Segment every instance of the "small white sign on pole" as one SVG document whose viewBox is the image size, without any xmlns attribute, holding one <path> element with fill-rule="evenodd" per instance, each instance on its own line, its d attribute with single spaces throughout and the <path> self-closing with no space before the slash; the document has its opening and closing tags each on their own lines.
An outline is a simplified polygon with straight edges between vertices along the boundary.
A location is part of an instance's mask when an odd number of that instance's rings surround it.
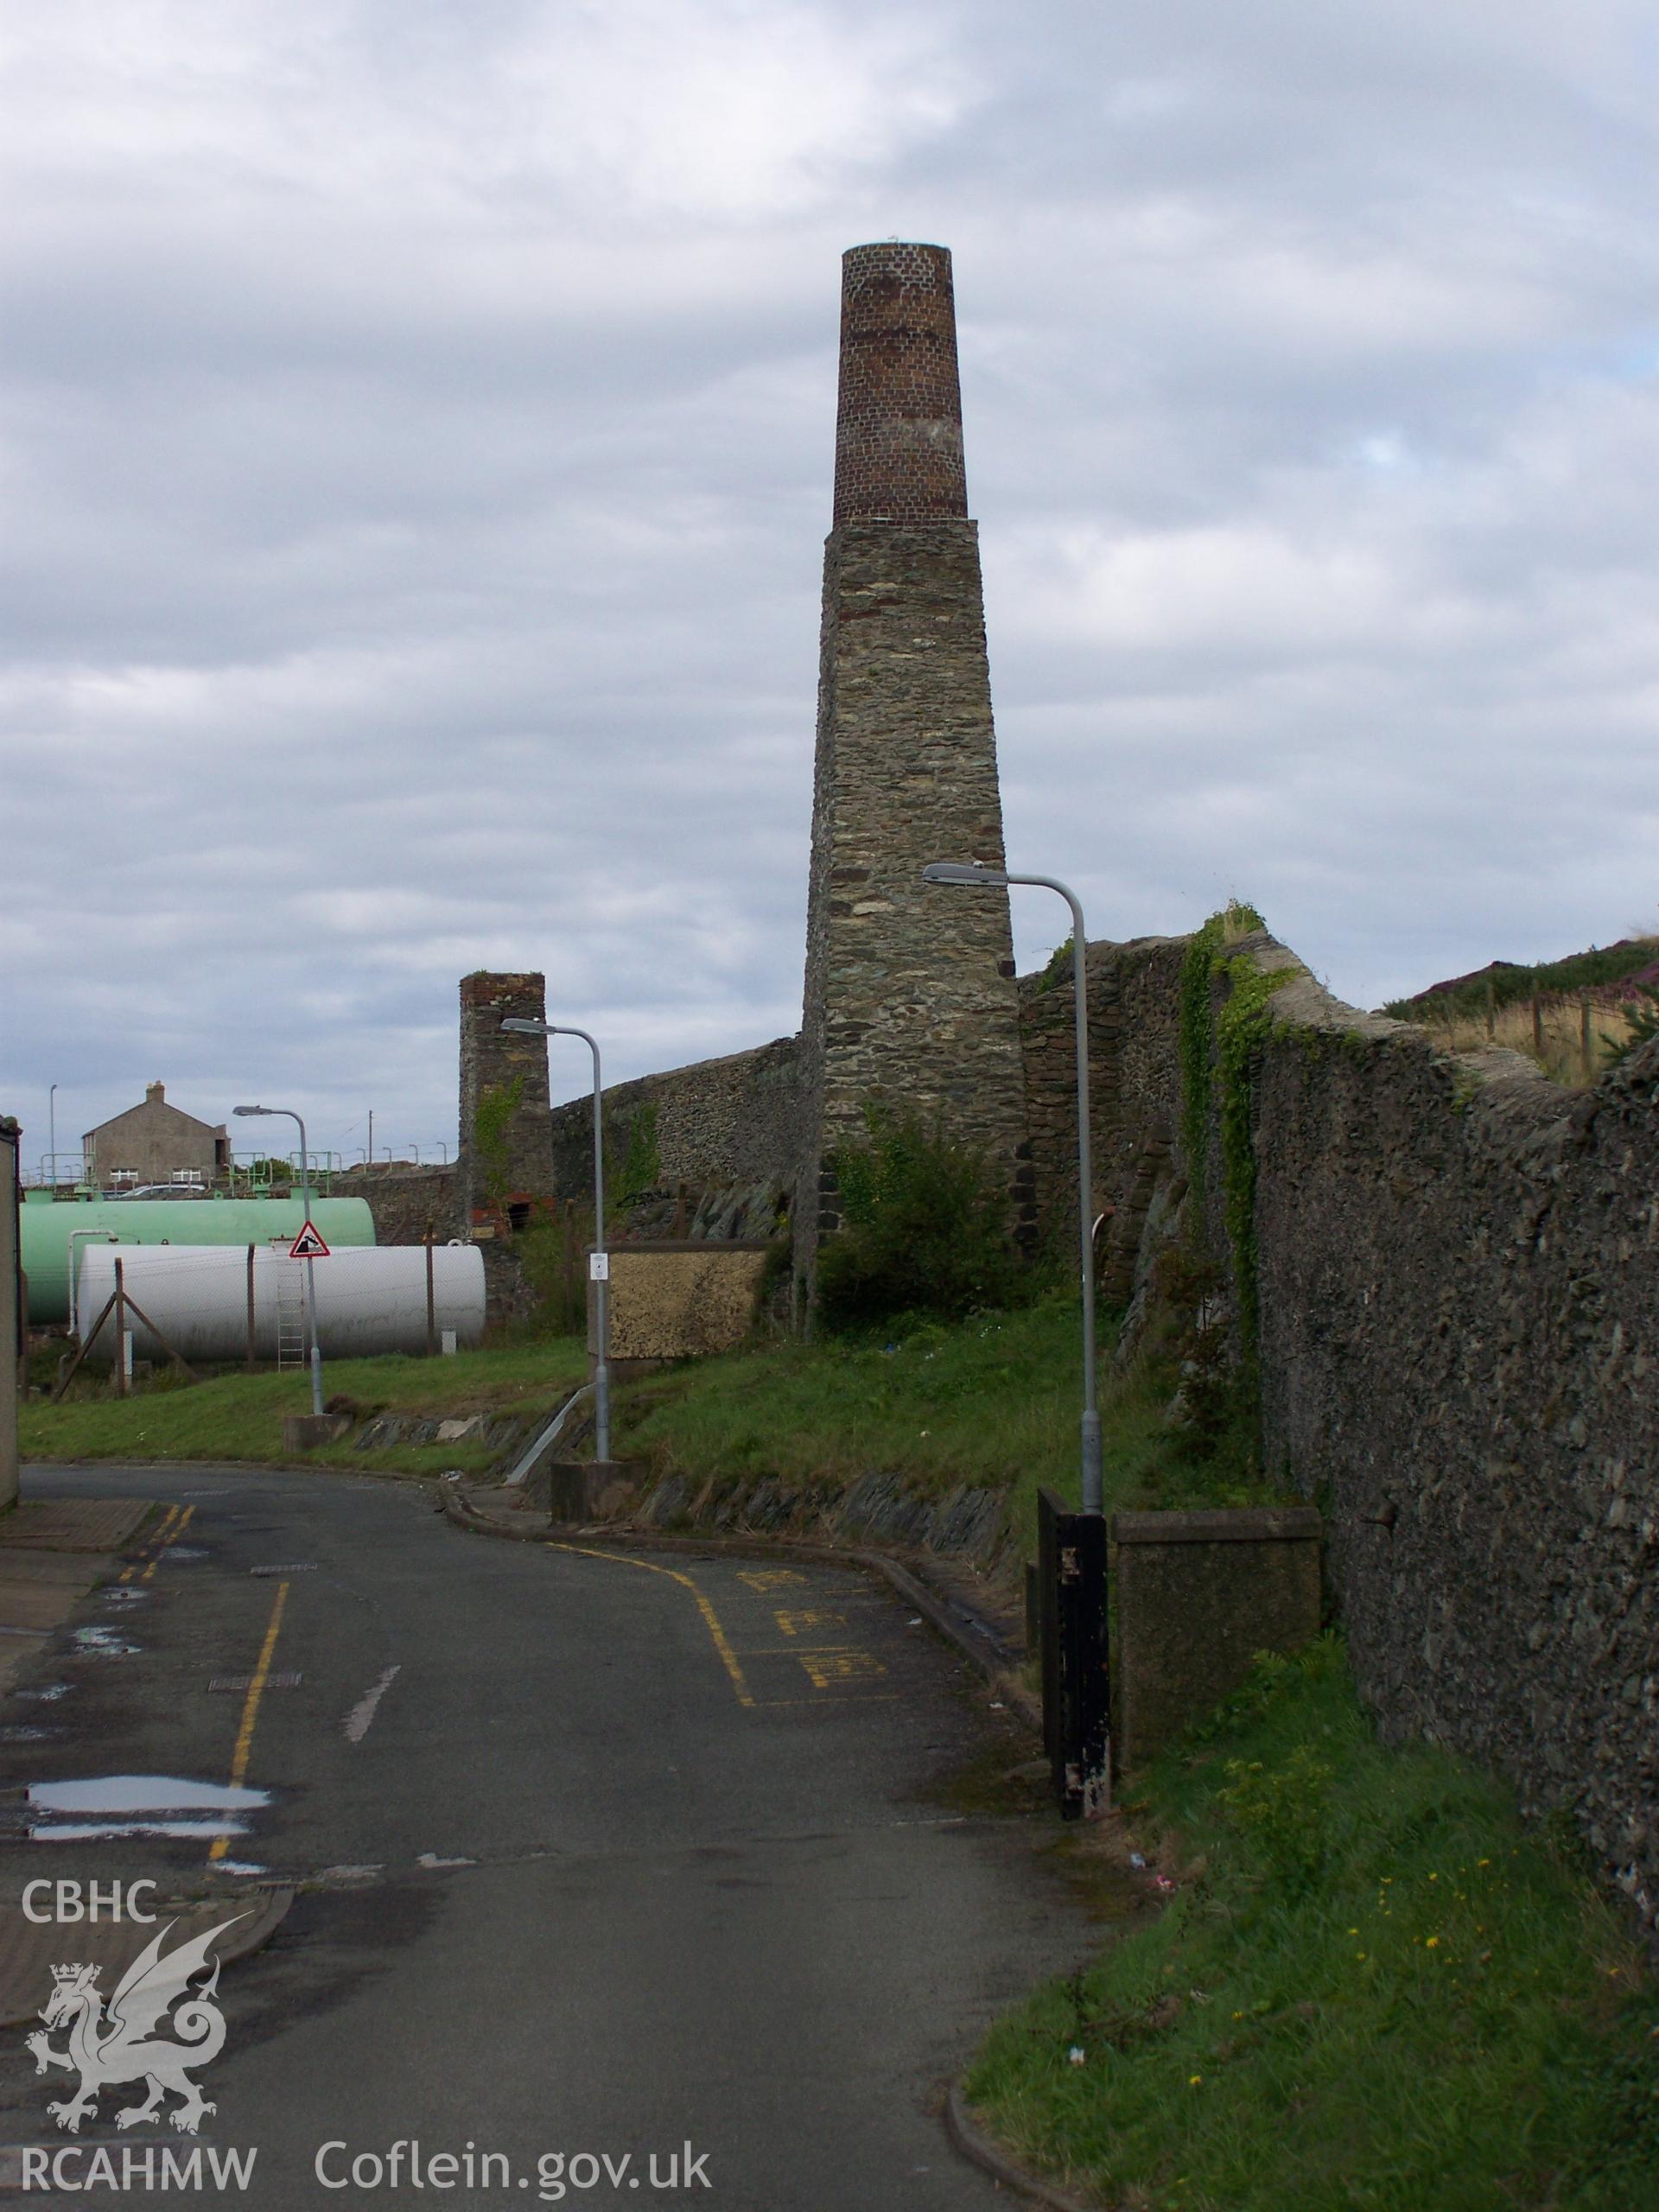
<svg viewBox="0 0 1659 2212">
<path fill-rule="evenodd" d="M 590 1254 L 589 1265 L 590 1280 L 595 1282 L 607 1281 L 609 1277 L 609 1255 L 607 1252 L 599 1251 Z"/>
</svg>

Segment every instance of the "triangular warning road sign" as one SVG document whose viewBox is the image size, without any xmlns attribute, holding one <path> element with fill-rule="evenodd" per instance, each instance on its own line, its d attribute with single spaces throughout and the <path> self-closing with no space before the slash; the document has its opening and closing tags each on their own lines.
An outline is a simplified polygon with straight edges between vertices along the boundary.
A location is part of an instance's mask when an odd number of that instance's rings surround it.
<svg viewBox="0 0 1659 2212">
<path fill-rule="evenodd" d="M 289 1257 L 295 1259 L 311 1259 L 330 1256 L 330 1249 L 308 1217 L 289 1249 Z"/>
</svg>

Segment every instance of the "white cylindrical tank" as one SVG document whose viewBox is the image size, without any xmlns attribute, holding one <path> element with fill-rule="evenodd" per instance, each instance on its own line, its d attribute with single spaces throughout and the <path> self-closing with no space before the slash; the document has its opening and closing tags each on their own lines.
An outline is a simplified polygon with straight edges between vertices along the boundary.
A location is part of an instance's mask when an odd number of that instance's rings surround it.
<svg viewBox="0 0 1659 2212">
<path fill-rule="evenodd" d="M 314 1262 L 319 1344 L 325 1360 L 426 1351 L 428 1338 L 428 1251 L 431 1256 L 434 1331 L 453 1331 L 459 1346 L 477 1343 L 485 1324 L 486 1294 L 482 1255 L 474 1245 L 340 1247 Z M 124 1289 L 178 1354 L 190 1362 L 245 1359 L 249 1351 L 250 1247 L 166 1245 L 114 1246 L 99 1243 L 83 1246 L 79 1258 L 76 1309 L 83 1329 L 90 1331 L 115 1289 L 114 1262 L 122 1261 Z M 289 1259 L 286 1242 L 251 1247 L 253 1357 L 275 1361 L 281 1332 L 291 1345 L 305 1335 L 306 1262 Z M 130 1317 L 135 1357 L 162 1358 L 167 1354 L 137 1315 Z M 90 1363 L 111 1365 L 118 1355 L 112 1321 L 106 1321 L 87 1355 Z"/>
</svg>

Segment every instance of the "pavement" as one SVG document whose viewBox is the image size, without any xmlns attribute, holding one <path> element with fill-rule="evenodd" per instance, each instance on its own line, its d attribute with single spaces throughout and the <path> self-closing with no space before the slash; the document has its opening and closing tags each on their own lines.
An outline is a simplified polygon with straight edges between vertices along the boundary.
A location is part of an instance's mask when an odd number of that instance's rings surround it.
<svg viewBox="0 0 1659 2212">
<path fill-rule="evenodd" d="M 73 1499 L 29 1498 L 0 1519 L 0 1693 L 38 1656 L 50 1633 L 68 1619 L 79 1603 L 115 1569 L 116 1560 L 155 1510 L 149 1499 L 139 1497 L 107 1499 L 89 1497 Z"/>
<path fill-rule="evenodd" d="M 1009 2198 L 952 2149 L 939 2122 L 946 2093 L 992 2018 L 1045 1976 L 1074 1969 L 1096 1942 L 1020 1727 L 899 1594 L 849 1567 L 683 1553 L 621 1555 L 596 1541 L 504 1544 L 452 1527 L 426 1488 L 327 1472 L 104 1468 L 32 1471 L 36 1526 L 67 1528 L 94 1501 L 139 1516 L 98 1553 L 7 1545 L 0 1578 L 20 1556 L 100 1564 L 16 1586 L 68 1593 L 0 1703 L 9 1777 L 0 1793 L 0 1907 L 16 1925 L 28 1887 L 36 1911 L 146 1879 L 177 1943 L 213 1918 L 273 1915 L 264 1946 L 227 1964 L 211 2000 L 226 2022 L 223 2052 L 199 2064 L 207 2100 L 195 2136 L 162 2124 L 184 2094 L 168 2089 L 143 2125 L 118 2131 L 143 2083 L 106 2088 L 75 2135 L 48 2113 L 74 2089 L 70 2070 L 38 2075 L 21 2028 L 0 2033 L 0 2194 L 66 2152 L 65 2184 L 122 2177 L 124 2154 L 253 2159 L 221 2171 L 220 2196 L 267 2212 L 337 2204 L 502 2206 L 556 2202 L 752 2212 L 972 2212 Z M 133 1950 L 98 1951 L 109 1932 L 60 1916 L 34 1941 L 35 2011 L 52 1997 L 50 1966 L 101 1964 L 100 1993 Z M 120 2201 L 160 2185 L 140 2164 Z"/>
</svg>

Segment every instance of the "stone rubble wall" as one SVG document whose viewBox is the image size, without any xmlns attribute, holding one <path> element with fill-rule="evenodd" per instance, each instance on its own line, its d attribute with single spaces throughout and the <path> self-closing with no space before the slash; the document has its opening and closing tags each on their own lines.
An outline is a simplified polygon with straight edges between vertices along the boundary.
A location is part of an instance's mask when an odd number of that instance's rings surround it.
<svg viewBox="0 0 1659 2212">
<path fill-rule="evenodd" d="M 457 1166 L 356 1170 L 334 1178 L 334 1196 L 362 1198 L 369 1205 L 378 1245 L 410 1245 L 425 1241 L 430 1224 L 436 1241 L 443 1243 L 467 1233 L 460 1207 Z"/>
<path fill-rule="evenodd" d="M 1173 1153 L 1179 1094 L 1179 989 L 1186 939 L 1152 938 L 1123 943 L 1094 942 L 1087 949 L 1092 1215 L 1110 1210 L 1096 1239 L 1097 1283 L 1103 1305 L 1126 1304 L 1144 1274 L 1143 1243 L 1149 1217 L 1157 1230 L 1169 1212 L 1170 1185 L 1184 1179 Z M 1077 1089 L 1073 976 L 1069 956 L 1048 973 L 1020 979 L 1020 1019 L 1036 1210 L 1044 1235 L 1069 1251 L 1077 1249 Z"/>
<path fill-rule="evenodd" d="M 1570 1807 L 1607 1872 L 1659 1929 L 1659 1488 L 1653 1390 L 1659 1367 L 1659 1046 L 1649 1046 L 1587 1090 L 1565 1090 L 1507 1051 L 1448 1056 L 1418 1027 L 1355 1011 L 1325 992 L 1289 951 L 1262 932 L 1228 949 L 1291 977 L 1275 994 L 1254 1082 L 1255 1266 L 1264 1459 L 1269 1473 L 1325 1510 L 1329 1582 L 1363 1693 L 1390 1739 L 1426 1736 L 1505 1773 L 1531 1809 Z M 1095 1204 L 1117 1209 L 1098 1243 L 1103 1297 L 1113 1303 L 1141 1284 L 1162 1242 L 1179 1234 L 1237 1279 L 1228 1237 L 1215 1098 L 1203 1189 L 1189 1192 L 1179 1049 L 1184 938 L 1089 947 Z M 1021 982 L 1028 1109 L 1039 1203 L 1054 1236 L 1075 1235 L 1075 1079 L 1070 975 Z"/>
<path fill-rule="evenodd" d="M 797 1076 L 798 1040 L 791 1036 L 753 1049 L 607 1087 L 605 1092 L 607 1182 L 620 1172 L 643 1109 L 652 1109 L 658 1184 L 670 1189 L 681 1181 L 698 1191 L 764 1184 L 784 1185 L 792 1179 L 799 1144 Z M 593 1183 L 593 1113 L 591 1096 L 582 1096 L 553 1109 L 550 1122 L 554 1184 L 561 1198 L 589 1199 Z"/>
<path fill-rule="evenodd" d="M 1654 1376 L 1659 1359 L 1659 1046 L 1651 1046 L 1585 1091 L 1562 1089 L 1510 1052 L 1448 1056 L 1414 1027 L 1357 1014 L 1330 997 L 1282 948 L 1268 947 L 1262 963 L 1290 968 L 1255 1085 L 1258 1269 L 1265 1452 L 1269 1470 L 1326 1504 L 1331 1573 L 1362 1689 L 1390 1738 L 1421 1733 L 1498 1768 L 1518 1783 L 1529 1808 L 1570 1807 L 1595 1852 L 1652 1927 L 1659 1925 L 1659 1474 L 1655 1462 Z"/>
</svg>

